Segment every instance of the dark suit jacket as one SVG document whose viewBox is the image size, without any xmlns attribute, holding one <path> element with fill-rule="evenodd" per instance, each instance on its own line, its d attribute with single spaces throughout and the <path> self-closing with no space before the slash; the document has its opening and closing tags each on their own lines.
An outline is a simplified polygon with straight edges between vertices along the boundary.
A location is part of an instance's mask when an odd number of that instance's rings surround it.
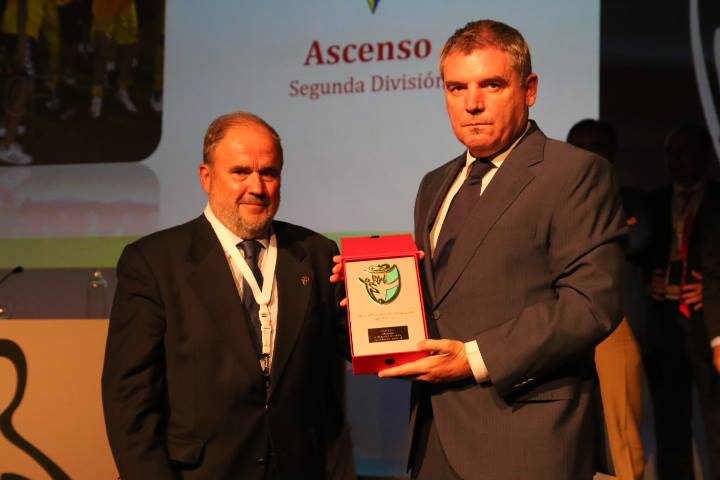
<svg viewBox="0 0 720 480">
<path fill-rule="evenodd" d="M 624 213 L 628 221 L 628 232 L 625 244 L 625 260 L 623 282 L 623 308 L 629 324 L 641 350 L 645 352 L 647 348 L 647 332 L 650 301 L 648 295 L 647 289 L 650 277 L 652 262 L 651 248 L 654 236 L 654 220 L 650 195 L 646 192 L 626 187 L 620 189 Z"/>
<path fill-rule="evenodd" d="M 279 313 L 270 389 L 268 397 L 244 308 L 221 245 L 204 215 L 193 221 L 140 239 L 126 247 L 118 263 L 118 286 L 111 315 L 102 382 L 103 403 L 110 446 L 123 479 L 262 479 L 268 439 L 272 444 L 280 480 L 285 478 L 313 480 L 327 478 L 326 452 L 330 448 L 351 455 L 341 403 L 343 370 L 338 352 L 345 344 L 336 288 L 327 281 L 337 249 L 333 242 L 312 231 L 282 222 L 272 223 L 278 240 L 277 279 Z M 353 471 L 336 477 L 353 477 Z"/>
<path fill-rule="evenodd" d="M 470 214 L 455 244 L 442 284 L 435 292 L 431 259 L 422 262 L 431 330 L 442 337 L 464 341 L 476 340 L 492 381 L 479 385 L 473 381 L 432 387 L 417 382 L 414 386 L 413 420 L 418 420 L 417 402 L 430 395 L 437 430 L 447 458 L 457 473 L 465 479 L 591 479 L 592 419 L 588 408 L 594 383 L 594 346 L 607 336 L 621 320 L 621 277 L 623 254 L 619 241 L 625 230 L 625 221 L 610 164 L 602 158 L 547 137 L 534 125 L 507 158 Z M 419 248 L 429 253 L 429 233 L 446 192 L 465 162 L 465 153 L 423 177 L 415 206 L 415 233 Z"/>
<path fill-rule="evenodd" d="M 696 333 L 707 338 L 708 350 L 710 340 L 720 335 L 720 184 L 709 180 L 692 226 L 688 251 L 688 269 L 700 272 L 703 276 L 703 309 L 697 312 L 692 311 L 692 316 L 705 324 L 703 329 L 699 329 Z M 655 220 L 656 230 L 652 252 L 652 268 L 665 269 L 671 253 L 672 229 L 672 187 L 667 187 L 652 193 L 652 204 L 655 209 Z M 660 322 L 650 320 L 650 351 L 656 351 L 676 345 L 677 339 L 665 332 Z M 677 312 L 677 304 L 673 302 L 653 302 L 653 315 L 673 317 Z"/>
</svg>

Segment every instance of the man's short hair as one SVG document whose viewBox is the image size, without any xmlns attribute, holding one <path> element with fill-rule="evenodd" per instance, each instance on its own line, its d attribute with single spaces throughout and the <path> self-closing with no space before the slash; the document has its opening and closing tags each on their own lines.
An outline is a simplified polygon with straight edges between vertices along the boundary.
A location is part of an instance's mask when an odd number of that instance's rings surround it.
<svg viewBox="0 0 720 480">
<path fill-rule="evenodd" d="M 571 144 L 602 156 L 614 164 L 617 147 L 617 134 L 615 129 L 609 122 L 587 118 L 580 121 L 572 126 L 567 136 L 567 142 Z"/>
<path fill-rule="evenodd" d="M 712 138 L 709 133 L 707 128 L 703 126 L 691 123 L 683 123 L 673 128 L 667 135 L 663 146 L 667 149 L 671 140 L 678 136 L 684 136 L 691 139 L 696 142 L 699 147 L 704 150 L 713 150 L 713 145 Z"/>
<path fill-rule="evenodd" d="M 583 135 L 587 136 L 591 136 L 614 150 L 617 144 L 617 134 L 615 129 L 609 122 L 587 118 L 580 121 L 572 126 L 567 136 L 567 142 L 576 146 L 576 138 Z"/>
<path fill-rule="evenodd" d="M 281 165 L 283 161 L 283 152 L 281 138 L 274 128 L 258 116 L 252 113 L 244 111 L 236 111 L 221 116 L 215 119 L 209 126 L 204 137 L 203 154 L 203 162 L 207 164 L 212 163 L 212 155 L 215 149 L 226 133 L 231 128 L 235 128 L 253 125 L 265 128 L 275 141 L 280 155 Z"/>
<path fill-rule="evenodd" d="M 529 48 L 525 40 L 518 30 L 504 23 L 488 19 L 483 19 L 470 22 L 462 28 L 457 30 L 446 42 L 440 54 L 440 75 L 443 76 L 444 64 L 447 57 L 450 53 L 459 52 L 467 54 L 479 49 L 494 48 L 504 51 L 510 55 L 515 69 L 524 85 L 527 79 L 532 72 L 531 58 Z"/>
</svg>

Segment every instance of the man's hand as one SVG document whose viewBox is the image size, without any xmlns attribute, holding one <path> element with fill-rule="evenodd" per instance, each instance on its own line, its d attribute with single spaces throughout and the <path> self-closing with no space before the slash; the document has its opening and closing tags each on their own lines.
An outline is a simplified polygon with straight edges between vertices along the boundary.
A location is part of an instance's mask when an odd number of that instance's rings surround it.
<svg viewBox="0 0 720 480">
<path fill-rule="evenodd" d="M 429 352 L 430 356 L 416 361 L 380 371 L 377 375 L 382 378 L 393 377 L 400 377 L 410 380 L 419 380 L 433 383 L 450 382 L 472 377 L 472 371 L 466 353 L 464 343 L 456 340 L 441 339 L 437 340 L 429 339 L 418 342 L 418 350 Z"/>
<path fill-rule="evenodd" d="M 718 374 L 720 375 L 720 345 L 713 347 L 713 363 Z"/>
<path fill-rule="evenodd" d="M 665 279 L 665 274 L 664 270 L 660 269 L 656 269 L 652 271 L 651 282 L 651 289 L 650 293 L 653 300 L 658 301 L 664 301 L 667 289 Z"/>
<path fill-rule="evenodd" d="M 344 280 L 344 276 L 342 268 L 342 255 L 337 255 L 332 258 L 334 265 L 332 269 L 332 273 L 329 280 L 333 283 L 336 283 Z"/>
<path fill-rule="evenodd" d="M 682 287 L 682 293 L 681 297 L 683 301 L 692 306 L 693 310 L 697 311 L 703 308 L 703 285 L 702 281 L 703 277 L 699 272 L 692 270 L 690 275 L 699 282 L 695 283 L 691 283 L 687 284 Z"/>
<path fill-rule="evenodd" d="M 342 255 L 337 255 L 333 257 L 334 266 L 333 266 L 331 275 L 329 279 L 331 283 L 338 283 L 344 281 L 344 274 L 342 266 Z M 339 304 L 342 307 L 346 308 L 348 303 L 347 298 L 348 297 L 344 297 Z"/>
</svg>

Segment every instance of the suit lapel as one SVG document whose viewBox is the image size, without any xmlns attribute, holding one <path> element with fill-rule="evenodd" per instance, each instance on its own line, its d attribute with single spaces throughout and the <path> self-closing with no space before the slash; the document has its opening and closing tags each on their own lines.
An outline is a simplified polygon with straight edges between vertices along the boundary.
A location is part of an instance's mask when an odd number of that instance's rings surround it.
<svg viewBox="0 0 720 480">
<path fill-rule="evenodd" d="M 278 255 L 276 273 L 278 303 L 277 327 L 271 372 L 271 395 L 279 381 L 291 354 L 305 320 L 312 286 L 316 280 L 313 276 L 313 272 L 307 263 L 306 255 L 304 249 L 296 243 L 290 245 L 287 238 L 280 231 L 276 233 L 278 237 Z M 309 282 L 300 282 L 303 277 L 309 278 Z"/>
<path fill-rule="evenodd" d="M 203 216 L 197 220 L 189 255 L 189 262 L 195 265 L 188 276 L 188 282 L 193 291 L 197 293 L 198 300 L 206 310 L 208 318 L 217 325 L 230 350 L 244 368 L 261 375 L 257 351 L 251 336 L 256 334 L 248 326 L 249 322 L 225 254 L 211 226 Z"/>
<path fill-rule="evenodd" d="M 543 150 L 546 138 L 533 123 L 530 130 L 505 160 L 482 195 L 481 199 L 469 214 L 467 222 L 460 233 L 449 260 L 445 276 L 435 296 L 435 305 L 442 301 L 458 278 L 467 267 L 470 259 L 482 243 L 489 231 L 507 209 L 516 199 L 522 191 L 534 178 L 528 167 L 542 160 Z"/>
<path fill-rule="evenodd" d="M 424 220 L 424 229 L 426 237 L 429 235 L 443 201 L 450 187 L 464 165 L 466 160 L 466 153 L 463 153 L 448 164 L 441 175 L 437 176 L 437 180 L 428 185 L 427 191 L 435 193 L 431 200 L 430 207 Z"/>
<path fill-rule="evenodd" d="M 429 207 L 420 227 L 420 229 L 416 234 L 416 240 L 420 250 L 424 251 L 426 255 L 426 259 L 422 262 L 422 266 L 427 290 L 430 294 L 433 304 L 436 294 L 434 287 L 434 275 L 430 253 L 431 249 L 430 234 L 435 220 L 450 187 L 464 165 L 467 153 L 463 153 L 450 162 L 444 169 L 429 182 L 425 189 L 431 195 Z"/>
</svg>

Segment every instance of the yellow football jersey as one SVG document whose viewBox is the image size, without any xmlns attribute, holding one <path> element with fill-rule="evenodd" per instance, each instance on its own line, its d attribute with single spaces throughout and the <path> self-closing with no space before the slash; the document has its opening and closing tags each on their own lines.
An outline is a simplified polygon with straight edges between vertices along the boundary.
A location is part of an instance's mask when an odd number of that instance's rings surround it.
<svg viewBox="0 0 720 480">
<path fill-rule="evenodd" d="M 25 33 L 32 38 L 37 39 L 39 30 L 43 20 L 44 4 L 44 0 L 26 0 L 28 13 L 25 29 Z M 18 34 L 18 4 L 19 0 L 7 0 L 2 22 L 2 32 L 8 34 Z"/>
</svg>

